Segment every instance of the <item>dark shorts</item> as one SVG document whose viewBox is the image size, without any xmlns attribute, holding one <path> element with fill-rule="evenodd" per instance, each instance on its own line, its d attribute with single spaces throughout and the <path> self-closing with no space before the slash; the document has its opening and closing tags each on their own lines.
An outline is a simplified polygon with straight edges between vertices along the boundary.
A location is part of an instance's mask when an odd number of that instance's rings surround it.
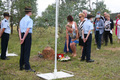
<svg viewBox="0 0 120 80">
<path fill-rule="evenodd" d="M 82 38 L 80 36 L 79 39 L 79 44 L 80 46 L 84 46 L 84 43 Z"/>
</svg>

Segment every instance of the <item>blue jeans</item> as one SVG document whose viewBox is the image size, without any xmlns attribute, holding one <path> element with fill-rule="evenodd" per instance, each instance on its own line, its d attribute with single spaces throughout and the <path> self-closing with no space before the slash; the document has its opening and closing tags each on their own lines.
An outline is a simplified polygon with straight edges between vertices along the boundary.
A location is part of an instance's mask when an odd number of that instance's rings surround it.
<svg viewBox="0 0 120 80">
<path fill-rule="evenodd" d="M 101 49 L 101 42 L 102 34 L 99 33 L 99 31 L 96 31 L 95 38 L 96 38 L 97 48 L 100 49 Z"/>
</svg>

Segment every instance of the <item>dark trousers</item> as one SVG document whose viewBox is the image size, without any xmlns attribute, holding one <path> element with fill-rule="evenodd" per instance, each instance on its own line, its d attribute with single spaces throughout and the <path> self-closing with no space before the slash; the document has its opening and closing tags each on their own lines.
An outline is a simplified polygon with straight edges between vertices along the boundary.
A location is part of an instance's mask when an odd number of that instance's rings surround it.
<svg viewBox="0 0 120 80">
<path fill-rule="evenodd" d="M 99 31 L 96 31 L 95 38 L 96 38 L 97 48 L 100 49 L 101 47 L 101 40 L 102 34 L 99 33 Z"/>
<path fill-rule="evenodd" d="M 104 38 L 104 33 L 106 32 L 103 32 L 101 39 L 101 43 L 104 43 L 105 39 Z"/>
<path fill-rule="evenodd" d="M 5 59 L 6 57 L 6 53 L 8 44 L 9 38 L 9 34 L 5 33 L 4 32 L 1 38 L 1 59 Z"/>
<path fill-rule="evenodd" d="M 112 43 L 113 45 L 112 33 L 111 35 L 110 31 L 105 31 L 104 35 L 105 39 L 105 45 L 107 45 L 108 41 L 108 37 L 109 37 L 111 45 Z"/>
<path fill-rule="evenodd" d="M 29 32 L 27 36 L 24 41 L 24 42 L 21 46 L 21 50 L 20 63 L 20 68 L 23 68 L 24 65 L 26 70 L 30 69 L 30 65 L 29 60 L 31 47 L 32 38 L 30 37 L 32 37 L 30 33 Z M 23 39 L 24 33 L 21 34 L 21 35 Z"/>
<path fill-rule="evenodd" d="M 86 60 L 90 60 L 91 52 L 91 46 L 92 38 L 92 34 L 90 34 L 87 41 L 85 42 L 82 55 L 82 59 L 85 59 L 86 56 Z M 88 34 L 84 34 L 84 37 L 88 36 L 86 35 Z"/>
</svg>

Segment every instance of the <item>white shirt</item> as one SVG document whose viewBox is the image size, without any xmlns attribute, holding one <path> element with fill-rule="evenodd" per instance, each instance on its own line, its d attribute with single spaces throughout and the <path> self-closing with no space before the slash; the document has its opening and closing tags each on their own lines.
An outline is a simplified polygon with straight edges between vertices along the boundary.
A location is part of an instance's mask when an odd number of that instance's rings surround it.
<svg viewBox="0 0 120 80">
<path fill-rule="evenodd" d="M 32 33 L 33 24 L 33 20 L 27 15 L 26 15 L 21 19 L 20 24 L 21 33 L 25 33 L 28 27 L 29 29 L 30 27 L 29 33 Z"/>
<path fill-rule="evenodd" d="M 120 25 L 120 20 L 118 20 L 117 24 L 119 24 Z M 116 26 L 118 27 L 116 28 L 120 28 L 120 26 Z"/>
<path fill-rule="evenodd" d="M 105 21 L 105 31 L 110 31 L 110 26 L 111 22 L 109 21 Z"/>
<path fill-rule="evenodd" d="M 9 21 L 5 18 L 4 18 L 1 23 L 1 31 L 4 27 L 5 29 L 5 31 L 4 32 L 8 34 L 12 33 L 11 32 L 10 26 L 9 25 Z"/>
<path fill-rule="evenodd" d="M 74 30 L 75 28 L 75 22 L 73 22 L 72 27 Z"/>
<path fill-rule="evenodd" d="M 85 22 L 83 25 L 84 34 L 88 34 L 89 30 L 94 30 L 93 29 L 93 24 L 89 19 L 86 21 Z M 92 35 L 92 31 L 90 32 Z"/>
</svg>

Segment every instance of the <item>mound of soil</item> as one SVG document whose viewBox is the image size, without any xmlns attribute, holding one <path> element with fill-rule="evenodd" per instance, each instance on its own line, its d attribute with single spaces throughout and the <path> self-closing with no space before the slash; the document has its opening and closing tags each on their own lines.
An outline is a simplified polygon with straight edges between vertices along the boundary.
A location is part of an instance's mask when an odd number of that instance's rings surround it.
<svg viewBox="0 0 120 80">
<path fill-rule="evenodd" d="M 50 47 L 46 47 L 42 52 L 42 54 L 44 58 L 45 59 L 54 60 L 55 55 L 55 51 Z"/>
</svg>

